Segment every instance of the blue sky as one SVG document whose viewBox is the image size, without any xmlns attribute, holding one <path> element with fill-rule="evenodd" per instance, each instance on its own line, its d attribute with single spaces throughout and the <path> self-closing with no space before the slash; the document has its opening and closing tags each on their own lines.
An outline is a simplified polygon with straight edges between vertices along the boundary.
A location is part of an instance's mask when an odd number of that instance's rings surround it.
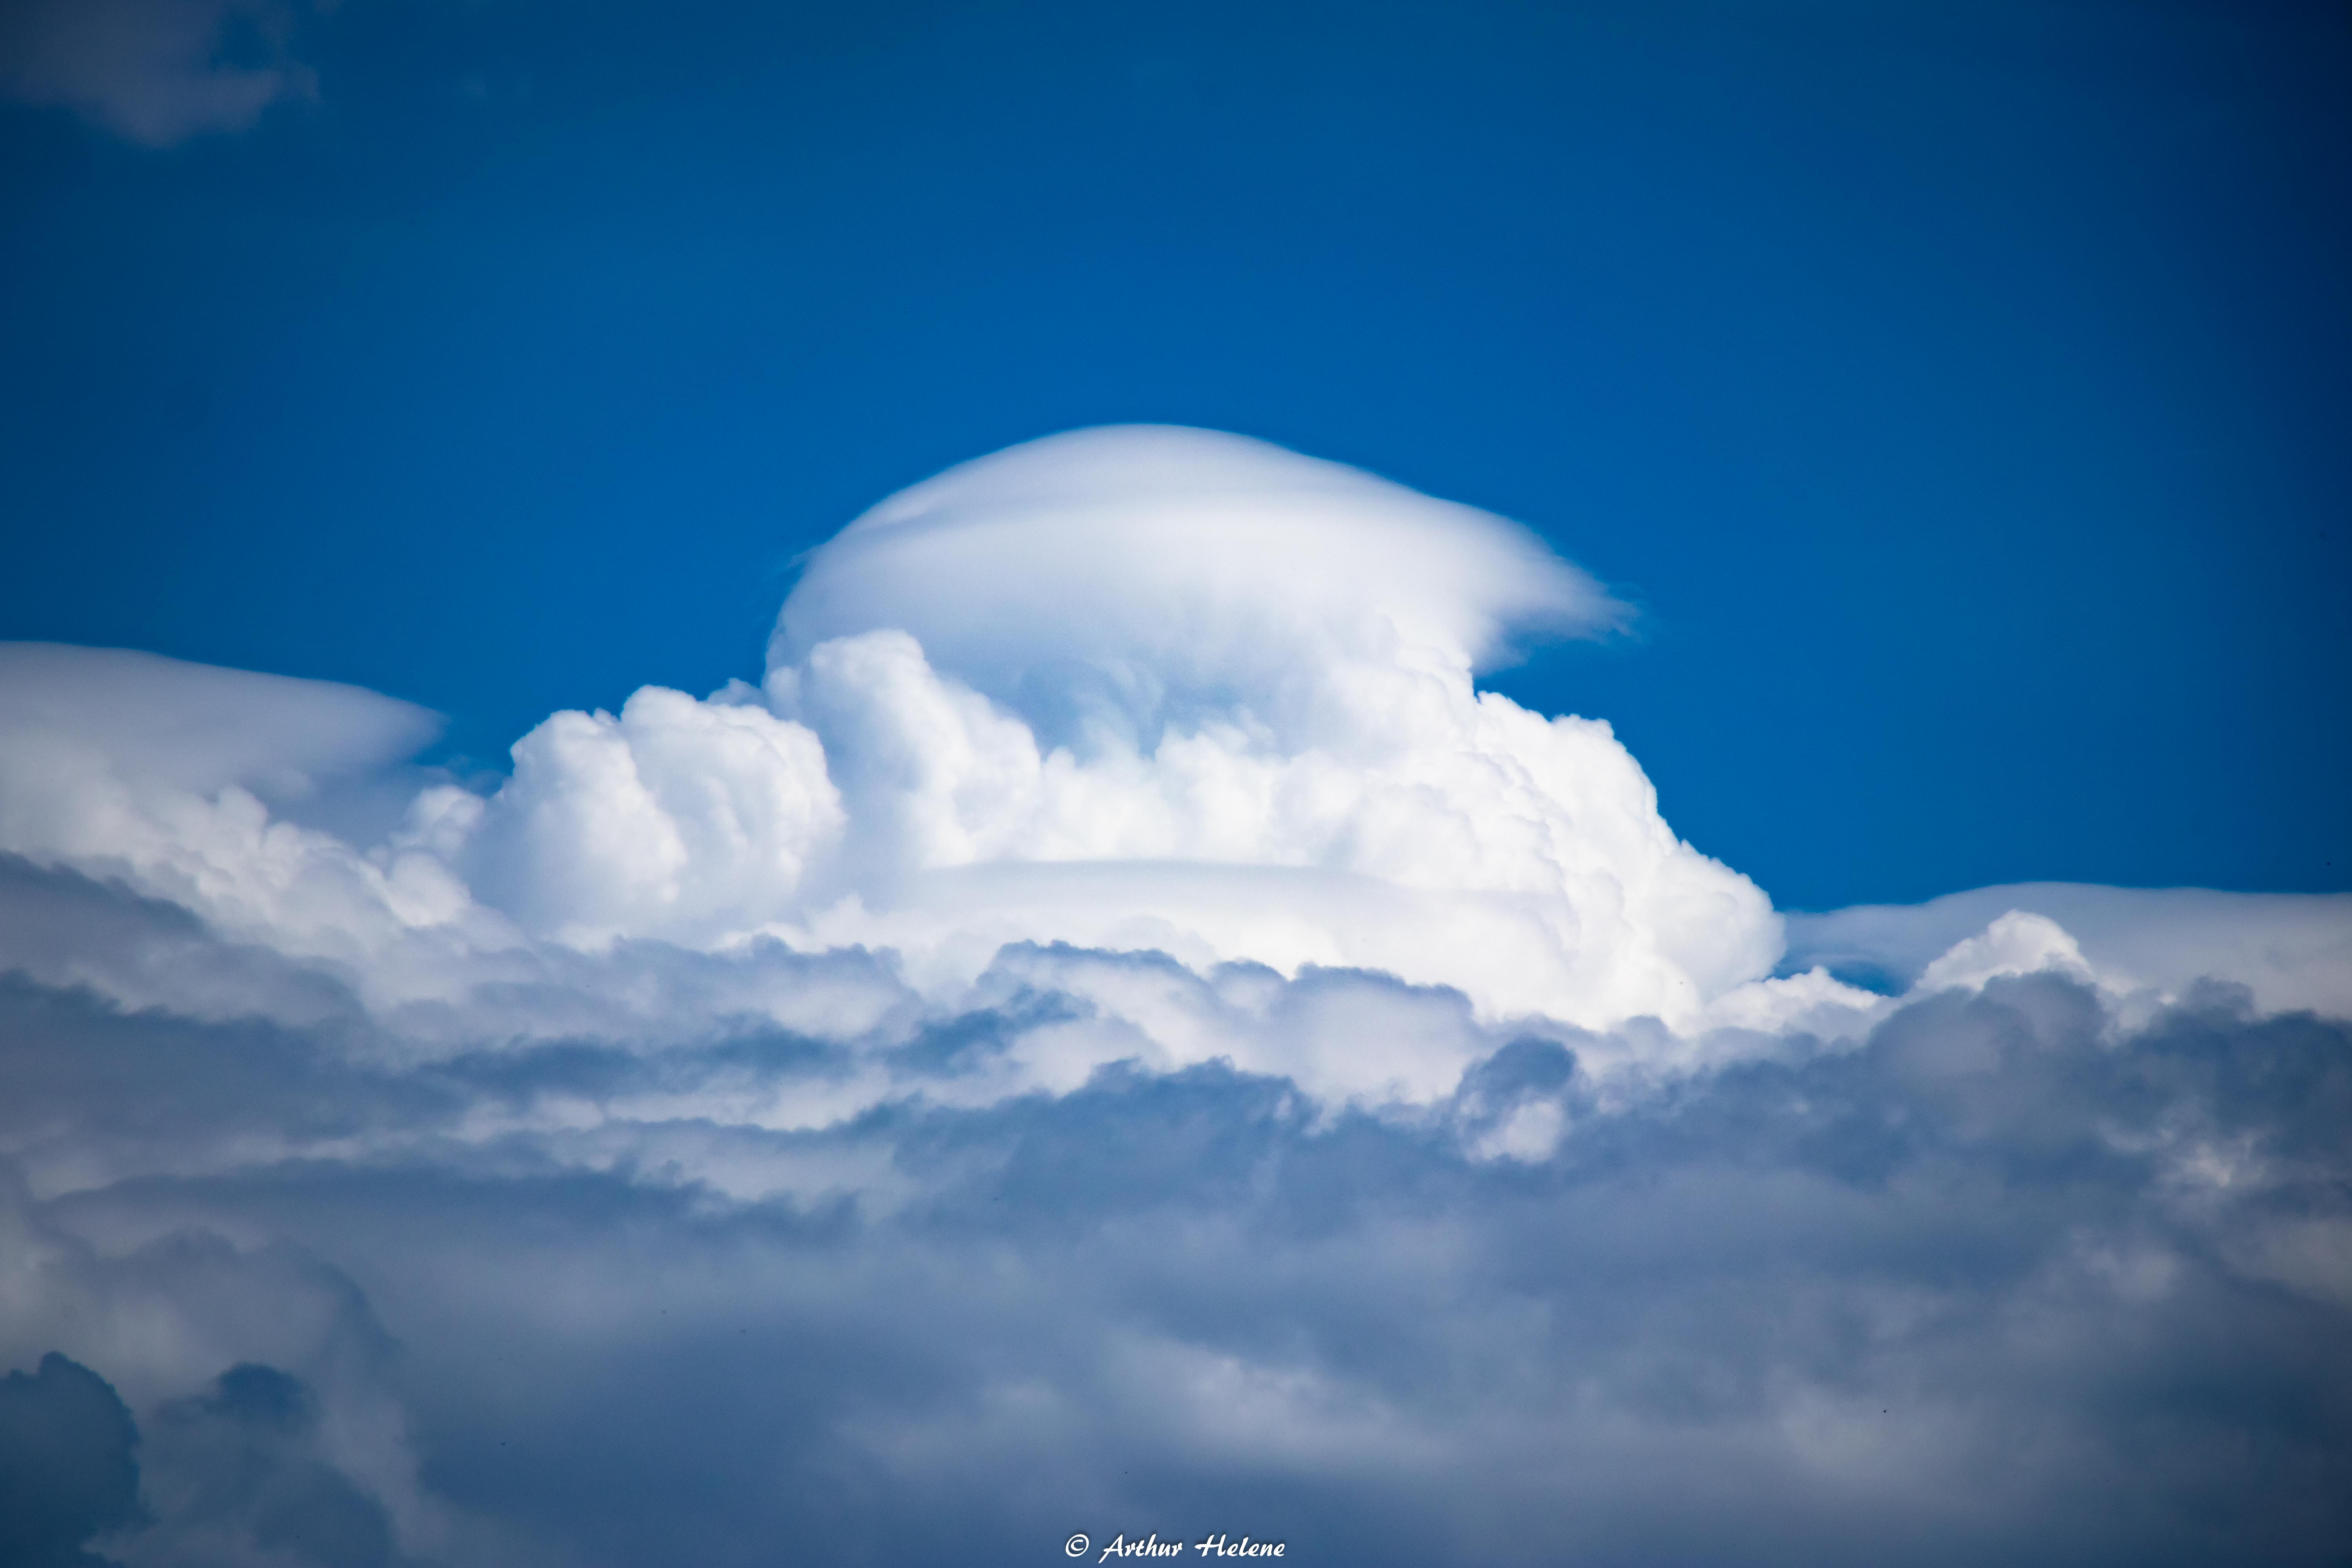
<svg viewBox="0 0 2352 1568">
<path fill-rule="evenodd" d="M 1533 706 L 1608 718 L 1656 781 L 1675 827 L 1794 907 L 1824 908 L 2033 878 L 2318 891 L 2352 886 L 2346 585 L 2352 415 L 2352 25 L 2329 5 L 1685 4 L 1620 6 L 547 7 L 500 1 L 297 12 L 287 47 L 316 77 L 250 125 L 143 147 L 56 108 L 11 107 L 0 121 L 0 478 L 16 567 L 0 584 L 0 630 L 372 685 L 450 715 L 450 751 L 488 770 L 548 710 L 750 676 L 796 558 L 878 497 L 955 460 L 1072 426 L 1146 419 L 1234 429 L 1524 520 L 1645 612 L 1633 638 L 1548 652 L 1496 683 Z"/>
</svg>

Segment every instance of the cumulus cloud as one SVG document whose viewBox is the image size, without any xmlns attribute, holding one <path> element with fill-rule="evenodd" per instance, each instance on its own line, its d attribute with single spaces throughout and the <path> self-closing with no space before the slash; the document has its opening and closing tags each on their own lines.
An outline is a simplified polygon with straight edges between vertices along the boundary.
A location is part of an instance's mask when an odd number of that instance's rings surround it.
<svg viewBox="0 0 2352 1568">
<path fill-rule="evenodd" d="M 284 0 L 28 0 L 0 14 L 0 91 L 26 104 L 66 106 L 131 142 L 160 148 L 205 132 L 245 130 L 274 101 L 310 91 L 312 76 L 288 50 L 297 8 Z"/>
<path fill-rule="evenodd" d="M 1601 722 L 1534 715 L 1472 683 L 1514 633 L 1599 633 L 1620 624 L 1623 608 L 1516 524 L 1241 437 L 1149 426 L 1071 433 L 968 464 L 881 503 L 816 554 L 781 614 L 763 695 L 773 709 L 820 736 L 849 810 L 834 880 L 813 883 L 803 929 L 815 940 L 891 945 L 924 973 L 965 977 L 1013 937 L 1174 952 L 1191 960 L 1354 965 L 1460 988 L 1487 1013 L 1541 1013 L 1596 1024 L 1643 1013 L 1684 1016 L 1769 968 L 1780 940 L 1768 903 L 1751 884 L 1674 837 L 1641 771 Z"/>
<path fill-rule="evenodd" d="M 433 716 L 369 692 L 97 650 L 0 647 L 0 1360 L 108 1394 L 139 1436 L 135 1513 L 110 1446 L 107 1494 L 50 1535 L 123 1563 L 641 1563 L 1050 1557 L 1068 1533 L 1286 1538 L 1298 1561 L 2326 1563 L 2352 1498 L 2351 902 L 2033 886 L 1790 918 L 1671 832 L 1639 767 L 1600 721 L 1534 714 L 1475 685 L 1517 637 L 1607 634 L 1624 612 L 1516 524 L 1239 437 L 1156 428 L 1075 433 L 970 464 L 884 502 L 808 561 L 757 682 L 552 717 L 516 744 L 513 775 L 485 794 L 408 763 Z"/>
</svg>

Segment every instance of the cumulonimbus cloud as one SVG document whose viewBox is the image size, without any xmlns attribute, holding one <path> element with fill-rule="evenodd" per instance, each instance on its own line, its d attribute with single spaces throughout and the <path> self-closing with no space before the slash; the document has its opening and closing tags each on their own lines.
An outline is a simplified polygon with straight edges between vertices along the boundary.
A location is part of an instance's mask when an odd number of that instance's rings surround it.
<svg viewBox="0 0 2352 1568">
<path fill-rule="evenodd" d="M 125 1562 L 750 1563 L 788 1538 L 825 1560 L 1056 1551 L 1070 1530 L 1255 1531 L 1358 1561 L 1883 1561 L 2062 1555 L 2071 1562 L 2208 1561 L 2232 1542 L 2294 1563 L 2340 1533 L 2352 1434 L 2352 1246 L 2340 1131 L 2352 1109 L 2352 900 L 2029 886 L 1798 917 L 1672 833 L 1639 766 L 1599 720 L 1535 714 L 1475 684 L 1522 637 L 1611 634 L 1626 612 L 1517 524 L 1241 437 L 1153 427 L 1074 432 L 969 464 L 883 502 L 807 561 L 757 681 L 552 716 L 516 744 L 512 776 L 480 793 L 410 764 L 433 716 L 375 693 L 97 649 L 0 647 L 0 1358 L 138 1421 L 142 1508 L 61 1514 L 56 1531 Z"/>
<path fill-rule="evenodd" d="M 1685 1019 L 1728 989 L 1766 976 L 1779 953 L 1779 929 L 1756 888 L 1679 841 L 1658 816 L 1651 785 L 1602 722 L 1542 717 L 1474 687 L 1474 672 L 1518 633 L 1601 633 L 1619 624 L 1622 607 L 1516 524 L 1239 437 L 1150 426 L 1075 432 L 968 464 L 881 503 L 814 554 L 781 615 L 765 682 L 703 702 L 649 689 L 613 717 L 560 714 L 518 744 L 515 782 L 488 805 L 459 858 L 476 885 L 534 932 L 581 945 L 644 935 L 709 947 L 768 933 L 795 947 L 889 946 L 924 984 L 964 984 L 1009 941 L 1169 951 L 1200 965 L 1230 961 L 1366 967 L 1462 989 L 1482 1007 L 1600 1024 L 1643 1013 Z"/>
</svg>

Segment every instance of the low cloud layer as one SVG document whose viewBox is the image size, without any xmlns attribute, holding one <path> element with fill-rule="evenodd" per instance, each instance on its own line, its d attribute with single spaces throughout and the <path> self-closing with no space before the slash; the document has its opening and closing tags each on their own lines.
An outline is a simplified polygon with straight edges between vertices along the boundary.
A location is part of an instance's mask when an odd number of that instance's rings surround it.
<svg viewBox="0 0 2352 1568">
<path fill-rule="evenodd" d="M 1921 907 L 1791 917 L 1670 831 L 1638 766 L 1599 721 L 1534 715 L 1474 684 L 1520 637 L 1609 634 L 1624 611 L 1515 524 L 1234 437 L 1147 428 L 1076 433 L 969 465 L 883 503 L 814 557 L 781 617 L 764 680 L 550 718 L 487 795 L 408 764 L 432 719 L 374 693 L 84 649 L 0 649 L 0 1487 L 24 1484 L 12 1421 L 63 1389 L 125 1423 L 80 1461 L 100 1500 L 52 1530 L 54 1550 L 135 1563 L 1056 1561 L 1067 1535 L 1285 1540 L 1288 1562 L 2332 1563 L 2352 1521 L 2352 902 L 2048 887 L 1983 890 Z"/>
</svg>

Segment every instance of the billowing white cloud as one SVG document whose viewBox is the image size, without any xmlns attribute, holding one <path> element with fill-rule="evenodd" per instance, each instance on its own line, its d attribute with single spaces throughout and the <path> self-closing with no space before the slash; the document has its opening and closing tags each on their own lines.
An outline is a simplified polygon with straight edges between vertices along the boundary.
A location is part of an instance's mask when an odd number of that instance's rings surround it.
<svg viewBox="0 0 2352 1568">
<path fill-rule="evenodd" d="M 1673 836 L 1646 778 L 1601 721 L 1535 715 L 1473 683 L 1514 635 L 1598 634 L 1620 624 L 1622 606 L 1516 524 L 1235 436 L 1146 426 L 1074 432 L 968 464 L 881 503 L 814 555 L 781 616 L 765 682 L 698 705 L 676 694 L 642 692 L 617 720 L 559 714 L 517 747 L 518 771 L 466 853 L 476 884 L 538 933 L 578 942 L 640 935 L 712 947 L 761 931 L 799 948 L 889 947 L 927 991 L 969 984 L 1008 941 L 1167 951 L 1201 968 L 1232 961 L 1365 967 L 1462 990 L 1486 1015 L 1539 1014 L 1595 1026 L 1645 1013 L 1686 1023 L 1719 995 L 1766 975 L 1780 952 L 1776 919 L 1755 887 Z"/>
<path fill-rule="evenodd" d="M 446 831 L 456 858 L 476 871 L 478 886 L 531 929 L 570 944 L 592 947 L 638 935 L 706 947 L 763 928 L 797 906 L 814 860 L 837 846 L 845 826 L 841 797 L 829 777 L 824 748 L 809 730 L 748 702 L 700 702 L 676 691 L 648 687 L 633 695 L 617 716 L 559 712 L 514 747 L 515 773 L 484 816 L 478 803 L 446 786 L 426 802 L 431 837 Z"/>
</svg>

